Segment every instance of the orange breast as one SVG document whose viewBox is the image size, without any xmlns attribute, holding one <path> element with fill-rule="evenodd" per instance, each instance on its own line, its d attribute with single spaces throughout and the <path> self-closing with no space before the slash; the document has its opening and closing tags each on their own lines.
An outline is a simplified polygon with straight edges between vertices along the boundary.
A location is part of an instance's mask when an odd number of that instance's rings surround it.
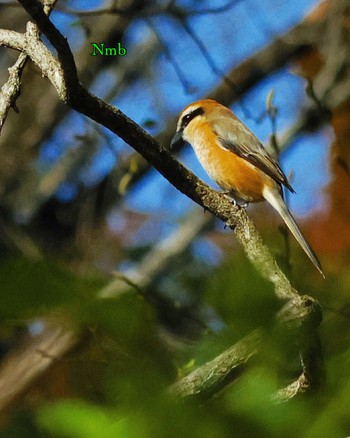
<svg viewBox="0 0 350 438">
<path fill-rule="evenodd" d="M 264 185 L 276 184 L 270 177 L 247 161 L 233 153 L 222 148 L 217 144 L 215 135 L 207 125 L 202 125 L 200 131 L 197 128 L 192 145 L 198 159 L 203 167 L 209 175 L 222 189 L 231 193 L 235 198 L 250 202 L 255 202 L 262 201 L 264 198 L 262 194 Z"/>
</svg>

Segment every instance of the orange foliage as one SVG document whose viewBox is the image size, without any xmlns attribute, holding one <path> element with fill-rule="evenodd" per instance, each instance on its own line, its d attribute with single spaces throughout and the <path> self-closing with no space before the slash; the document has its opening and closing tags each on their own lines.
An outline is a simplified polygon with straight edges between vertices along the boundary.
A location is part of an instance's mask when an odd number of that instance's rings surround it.
<svg viewBox="0 0 350 438">
<path fill-rule="evenodd" d="M 335 135 L 335 139 L 331 146 L 330 161 L 331 180 L 326 190 L 328 195 L 329 203 L 328 210 L 317 217 L 309 221 L 307 233 L 317 252 L 329 255 L 340 255 L 350 248 L 350 126 L 349 122 L 350 118 L 350 100 L 348 100 L 336 108 L 332 108 L 332 117 L 331 124 L 334 130 Z M 323 67 L 323 61 L 322 56 L 316 48 L 298 60 L 300 75 L 312 81 Z M 326 1 L 319 5 L 308 18 L 310 21 L 321 21 L 329 11 L 332 2 Z"/>
</svg>

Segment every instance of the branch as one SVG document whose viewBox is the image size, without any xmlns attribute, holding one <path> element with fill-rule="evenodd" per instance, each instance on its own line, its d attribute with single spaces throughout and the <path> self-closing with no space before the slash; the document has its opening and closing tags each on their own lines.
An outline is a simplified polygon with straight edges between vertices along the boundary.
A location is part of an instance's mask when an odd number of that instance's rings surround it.
<svg viewBox="0 0 350 438">
<path fill-rule="evenodd" d="M 164 272 L 174 259 L 178 258 L 179 254 L 183 254 L 194 239 L 212 220 L 212 216 L 203 214 L 198 214 L 198 211 L 193 211 L 177 229 L 165 239 L 153 247 L 138 266 L 136 270 L 130 270 L 125 273 L 125 277 L 135 285 L 140 290 L 144 290 Z M 104 288 L 98 293 L 98 298 L 106 298 L 117 297 L 123 290 L 121 287 L 121 281 L 125 283 L 123 279 L 117 278 Z"/>
<path fill-rule="evenodd" d="M 59 326 L 51 323 L 46 329 L 43 334 L 37 337 L 33 340 L 21 350 L 11 354 L 3 361 L 0 372 L 0 413 L 2 417 L 19 399 L 24 392 L 32 385 L 34 381 L 46 372 L 58 358 L 61 358 L 77 344 L 77 340 L 80 336 L 76 330 L 64 326 L 61 321 Z"/>
<path fill-rule="evenodd" d="M 273 396 L 272 400 L 278 402 L 286 401 L 308 390 L 317 390 L 324 375 L 323 366 L 323 359 L 319 352 L 321 351 L 318 338 L 309 337 L 309 332 L 316 333 L 322 318 L 322 312 L 318 302 L 306 296 L 299 297 L 289 300 L 279 313 L 274 330 L 285 335 L 287 344 L 294 344 L 296 339 L 298 344 L 305 346 L 305 342 L 310 342 L 308 352 L 317 349 L 317 353 L 311 357 L 308 353 L 301 359 L 303 371 L 299 378 L 285 388 L 280 390 Z M 207 399 L 217 392 L 237 377 L 252 357 L 260 350 L 264 350 L 264 339 L 271 337 L 260 328 L 251 333 L 211 361 L 198 368 L 188 375 L 168 388 L 168 394 L 177 400 L 193 397 L 197 397 L 201 399 Z M 304 360 L 305 357 L 311 359 L 311 363 Z"/>
<path fill-rule="evenodd" d="M 248 335 L 211 361 L 201 366 L 185 377 L 168 388 L 168 394 L 173 398 L 178 401 L 185 398 L 192 397 L 198 397 L 202 399 L 207 399 L 217 392 L 238 376 L 246 364 L 257 352 L 262 342 L 263 333 L 261 329 L 257 329 Z"/>
<path fill-rule="evenodd" d="M 190 94 L 192 88 L 189 81 L 188 81 L 186 76 L 183 72 L 179 63 L 178 63 L 176 58 L 169 49 L 167 45 L 163 40 L 160 33 L 158 31 L 156 26 L 153 22 L 151 18 L 146 17 L 145 20 L 148 25 L 156 37 L 165 55 L 169 61 L 173 68 L 179 80 L 182 85 L 183 89 L 186 94 Z"/>
<path fill-rule="evenodd" d="M 74 57 L 67 41 L 67 40 L 53 24 L 45 13 L 43 5 L 39 1 L 23 0 L 18 0 L 36 22 L 41 32 L 46 36 L 53 45 L 57 52 L 59 62 L 61 69 L 61 73 L 67 85 L 67 88 L 75 88 L 78 84 L 77 69 L 75 63 Z M 31 26 L 32 32 L 32 36 L 37 37 L 36 29 Z M 62 95 L 61 99 L 66 103 L 68 103 Z"/>
<path fill-rule="evenodd" d="M 10 30 L 4 29 L 0 29 L 0 46 L 6 46 L 14 49 L 20 51 L 25 51 L 24 46 L 25 48 L 25 36 L 21 33 Z"/>
<path fill-rule="evenodd" d="M 2 128 L 7 117 L 9 111 L 12 106 L 17 112 L 16 101 L 20 94 L 21 78 L 23 70 L 25 66 L 27 60 L 27 56 L 23 53 L 21 53 L 18 58 L 16 62 L 13 66 L 9 68 L 9 80 L 2 86 L 0 94 L 0 133 L 1 135 Z M 49 15 L 53 8 L 57 0 L 45 0 L 44 10 L 45 14 Z M 3 35 L 4 38 L 8 37 L 16 39 L 17 35 L 11 34 L 12 31 L 7 31 L 8 35 Z M 0 36 L 0 45 L 4 44 L 1 37 Z"/>
<path fill-rule="evenodd" d="M 17 113 L 16 101 L 20 94 L 21 77 L 23 69 L 27 60 L 27 56 L 23 53 L 21 53 L 18 58 L 16 62 L 13 66 L 8 69 L 9 73 L 9 78 L 7 82 L 2 86 L 0 93 L 0 135 L 9 111 L 12 106 Z"/>
</svg>

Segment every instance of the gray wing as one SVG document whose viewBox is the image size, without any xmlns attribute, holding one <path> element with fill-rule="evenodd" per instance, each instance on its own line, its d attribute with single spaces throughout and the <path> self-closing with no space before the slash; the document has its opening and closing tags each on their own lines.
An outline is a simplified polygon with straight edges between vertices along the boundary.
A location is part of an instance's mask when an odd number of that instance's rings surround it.
<svg viewBox="0 0 350 438">
<path fill-rule="evenodd" d="M 261 170 L 277 182 L 277 183 L 282 184 L 286 187 L 293 193 L 295 192 L 279 165 L 269 154 L 257 137 L 241 122 L 237 119 L 224 117 L 226 118 L 219 118 L 213 121 L 213 127 L 218 137 L 221 147 L 236 154 Z"/>
</svg>

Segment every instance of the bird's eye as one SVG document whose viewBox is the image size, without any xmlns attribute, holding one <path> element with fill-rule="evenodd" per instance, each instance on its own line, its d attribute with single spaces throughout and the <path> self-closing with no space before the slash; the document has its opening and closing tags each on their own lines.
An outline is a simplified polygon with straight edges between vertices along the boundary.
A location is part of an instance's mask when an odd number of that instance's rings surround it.
<svg viewBox="0 0 350 438">
<path fill-rule="evenodd" d="M 204 114 L 204 112 L 203 108 L 200 107 L 183 116 L 182 121 L 182 127 L 184 128 L 189 124 L 191 120 L 200 115 Z"/>
</svg>

